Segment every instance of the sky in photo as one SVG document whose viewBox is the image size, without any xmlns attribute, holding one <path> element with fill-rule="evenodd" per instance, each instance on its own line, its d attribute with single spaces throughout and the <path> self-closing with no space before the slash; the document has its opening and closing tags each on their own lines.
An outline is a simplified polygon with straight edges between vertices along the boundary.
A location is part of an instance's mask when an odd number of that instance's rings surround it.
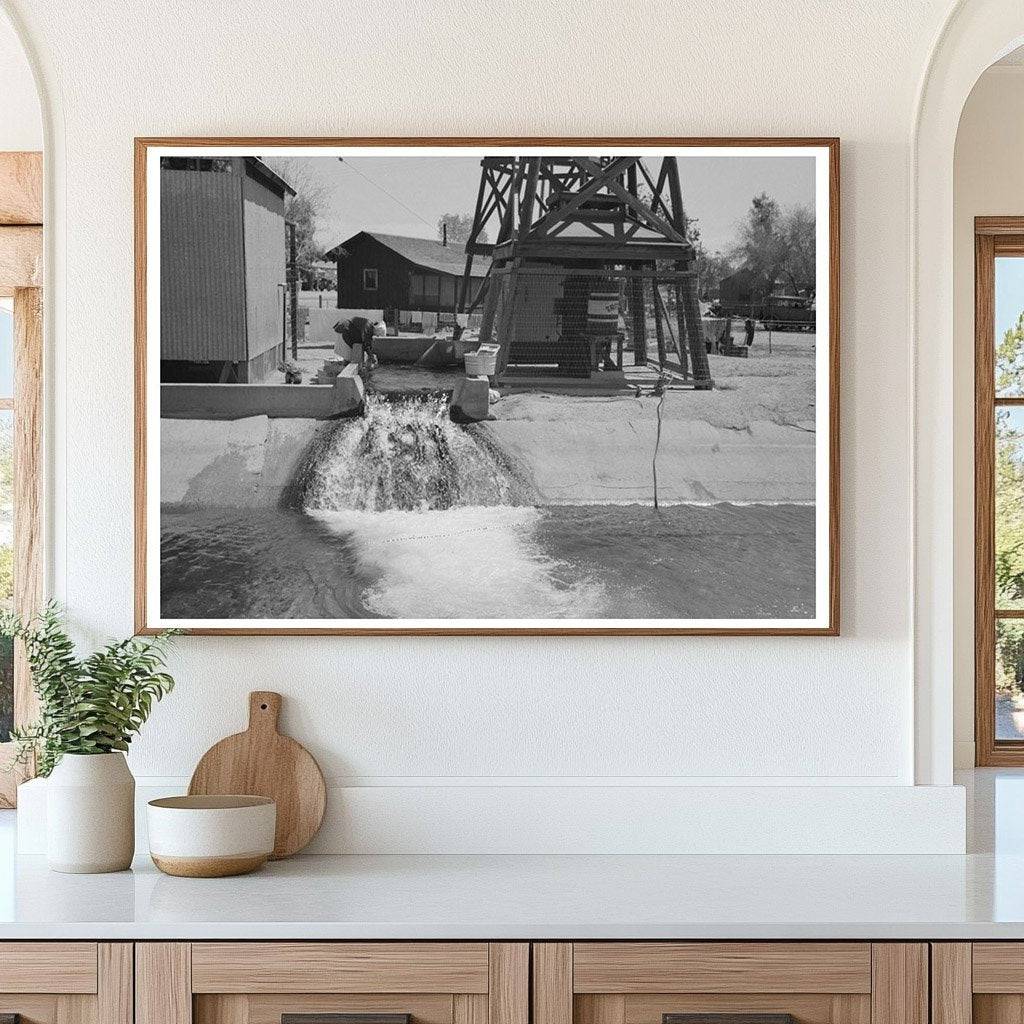
<svg viewBox="0 0 1024 1024">
<path fill-rule="evenodd" d="M 445 213 L 473 214 L 480 182 L 480 157 L 359 157 L 331 157 L 297 158 L 307 165 L 309 174 L 327 188 L 331 197 L 330 210 L 323 222 L 318 239 L 327 249 L 362 230 L 435 238 L 437 220 Z M 749 209 L 753 196 L 766 191 L 784 208 L 799 204 L 814 205 L 814 161 L 812 157 L 733 156 L 680 158 L 680 173 L 684 204 L 689 218 L 697 220 L 706 249 L 726 251 L 734 244 L 737 226 Z M 490 238 L 495 237 L 496 225 L 490 225 Z"/>
<path fill-rule="evenodd" d="M 997 257 L 995 264 L 995 340 L 997 344 L 1001 341 L 1006 331 L 1014 326 L 1024 307 L 1024 257 Z"/>
</svg>

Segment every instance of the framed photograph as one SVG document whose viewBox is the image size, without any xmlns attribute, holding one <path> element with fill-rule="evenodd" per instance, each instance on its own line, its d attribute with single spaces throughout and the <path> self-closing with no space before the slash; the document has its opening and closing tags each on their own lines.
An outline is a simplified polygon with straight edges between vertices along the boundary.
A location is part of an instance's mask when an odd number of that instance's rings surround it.
<svg viewBox="0 0 1024 1024">
<path fill-rule="evenodd" d="M 835 139 L 523 138 L 424 139 L 145 138 L 136 140 L 136 618 L 140 633 L 175 626 L 198 633 L 477 634 L 837 634 L 838 624 L 839 142 Z"/>
</svg>

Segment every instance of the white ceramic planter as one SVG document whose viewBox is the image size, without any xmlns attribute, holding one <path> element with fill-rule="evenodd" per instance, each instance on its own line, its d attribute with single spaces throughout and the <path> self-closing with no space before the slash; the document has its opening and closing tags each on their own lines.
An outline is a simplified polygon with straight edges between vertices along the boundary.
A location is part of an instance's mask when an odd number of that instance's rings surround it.
<svg viewBox="0 0 1024 1024">
<path fill-rule="evenodd" d="M 64 755 L 47 780 L 47 865 L 54 871 L 72 873 L 100 873 L 124 870 L 130 867 L 134 853 L 134 803 L 135 781 L 121 752 L 91 755 Z"/>
</svg>

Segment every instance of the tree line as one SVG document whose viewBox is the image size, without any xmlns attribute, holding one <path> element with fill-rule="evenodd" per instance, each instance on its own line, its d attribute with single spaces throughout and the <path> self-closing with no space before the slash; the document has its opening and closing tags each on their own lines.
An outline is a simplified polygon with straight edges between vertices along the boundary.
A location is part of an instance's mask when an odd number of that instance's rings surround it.
<svg viewBox="0 0 1024 1024">
<path fill-rule="evenodd" d="M 769 286 L 781 284 L 788 292 L 814 297 L 816 270 L 816 226 L 814 210 L 810 205 L 798 204 L 783 209 L 777 201 L 763 192 L 753 197 L 750 208 L 738 227 L 736 242 L 726 250 L 709 252 L 704 245 L 698 223 L 692 223 L 687 234 L 696 251 L 700 294 L 705 294 L 738 270 L 745 269 L 766 281 Z"/>
</svg>

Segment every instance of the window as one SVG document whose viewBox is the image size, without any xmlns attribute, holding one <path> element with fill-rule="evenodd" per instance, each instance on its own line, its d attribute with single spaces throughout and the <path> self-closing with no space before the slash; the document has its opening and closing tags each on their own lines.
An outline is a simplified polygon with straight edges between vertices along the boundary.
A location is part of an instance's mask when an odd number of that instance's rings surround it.
<svg viewBox="0 0 1024 1024">
<path fill-rule="evenodd" d="M 13 605 L 13 538 L 14 420 L 14 360 L 13 356 L 14 340 L 13 303 L 9 300 L 0 300 L 0 607 L 10 609 Z M 0 638 L 0 743 L 8 742 L 14 723 L 14 656 L 13 643 L 7 638 Z"/>
<path fill-rule="evenodd" d="M 42 157 L 41 153 L 0 153 L 0 603 L 27 618 L 38 611 L 42 600 L 41 517 L 42 479 L 40 469 L 42 401 L 42 299 L 40 267 L 42 260 Z M 0 642 L 0 807 L 14 805 L 17 783 L 28 774 L 22 768 L 12 769 L 13 747 L 8 742 L 11 727 L 31 721 L 37 712 L 23 650 Z"/>
<path fill-rule="evenodd" d="M 976 706 L 976 760 L 979 765 L 1024 765 L 1024 218 L 978 218 L 976 222 L 975 388 L 976 400 L 975 441 L 976 585 L 975 608 Z"/>
<path fill-rule="evenodd" d="M 39 608 L 41 601 L 41 549 L 40 522 L 41 476 L 39 471 L 42 343 L 41 292 L 38 288 L 16 288 L 14 300 L 0 298 L 0 605 L 28 616 Z M 33 711 L 30 681 L 23 659 L 9 642 L 0 641 L 0 806 L 12 806 L 18 776 L 10 770 L 14 750 L 8 745 L 11 727 L 32 717 Z"/>
<path fill-rule="evenodd" d="M 366 291 L 374 291 L 378 290 L 378 272 L 376 268 L 363 268 L 363 289 Z"/>
</svg>

